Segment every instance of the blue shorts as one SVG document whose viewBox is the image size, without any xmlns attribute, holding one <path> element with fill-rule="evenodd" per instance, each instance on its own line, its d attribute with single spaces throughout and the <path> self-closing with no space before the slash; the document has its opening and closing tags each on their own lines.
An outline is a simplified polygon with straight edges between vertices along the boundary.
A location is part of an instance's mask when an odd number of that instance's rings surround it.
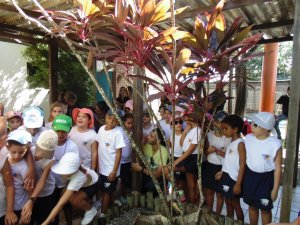
<svg viewBox="0 0 300 225">
<path fill-rule="evenodd" d="M 211 163 L 207 161 L 204 161 L 202 165 L 202 181 L 203 187 L 210 189 L 217 192 L 220 192 L 221 188 L 220 185 L 220 181 L 216 180 L 215 177 L 216 173 L 217 173 L 222 170 L 222 165 L 216 165 Z"/>
<path fill-rule="evenodd" d="M 228 173 L 225 172 L 224 171 L 220 180 L 220 189 L 218 192 L 222 193 L 222 195 L 226 198 L 231 199 L 240 198 L 242 194 L 236 195 L 233 193 L 233 188 L 236 183 L 236 181 L 231 178 Z"/>
<path fill-rule="evenodd" d="M 187 157 L 187 158 L 177 165 L 178 168 L 183 167 L 184 167 L 185 171 L 189 173 L 198 174 L 198 167 L 197 162 L 198 154 L 192 154 Z"/>
<path fill-rule="evenodd" d="M 125 163 L 121 164 L 120 174 L 121 182 L 126 187 L 130 189 L 131 189 L 132 178 L 131 167 L 131 162 L 127 163 Z"/>
<path fill-rule="evenodd" d="M 100 187 L 101 191 L 108 193 L 113 193 L 116 189 L 117 184 L 118 180 L 118 176 L 113 182 L 108 181 L 108 176 L 106 176 L 101 174 L 99 175 L 100 177 Z"/>
<path fill-rule="evenodd" d="M 79 190 L 85 193 L 91 200 L 95 194 L 99 191 L 101 183 L 101 179 L 99 174 L 98 176 L 98 181 L 94 184 L 90 186 L 86 187 L 83 187 Z"/>
<path fill-rule="evenodd" d="M 263 173 L 258 173 L 250 170 L 247 165 L 245 172 L 243 184 L 243 199 L 246 204 L 255 208 L 270 211 L 273 207 L 273 203 L 271 199 L 271 192 L 273 188 L 274 184 L 274 171 L 267 172 Z"/>
<path fill-rule="evenodd" d="M 174 177 L 176 181 L 183 180 L 187 179 L 186 178 L 185 173 L 183 172 L 174 172 Z M 178 159 L 180 157 L 174 157 L 174 161 Z"/>
</svg>

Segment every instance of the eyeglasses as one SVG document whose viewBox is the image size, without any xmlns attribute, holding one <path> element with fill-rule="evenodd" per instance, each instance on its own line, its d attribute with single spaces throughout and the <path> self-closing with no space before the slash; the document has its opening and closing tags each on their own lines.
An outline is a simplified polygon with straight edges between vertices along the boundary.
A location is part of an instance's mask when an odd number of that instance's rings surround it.
<svg viewBox="0 0 300 225">
<path fill-rule="evenodd" d="M 255 123 L 250 124 L 255 128 L 261 127 Z"/>
<path fill-rule="evenodd" d="M 175 121 L 175 125 L 181 124 L 182 126 L 183 122 L 182 120 L 178 120 L 180 121 Z M 173 123 L 174 122 L 171 122 L 171 126 Z"/>
</svg>

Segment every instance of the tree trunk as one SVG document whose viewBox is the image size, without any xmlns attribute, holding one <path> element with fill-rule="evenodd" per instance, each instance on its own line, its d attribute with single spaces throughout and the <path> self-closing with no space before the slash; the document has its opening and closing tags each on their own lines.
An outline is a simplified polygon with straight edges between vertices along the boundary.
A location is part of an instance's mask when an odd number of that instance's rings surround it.
<svg viewBox="0 0 300 225">
<path fill-rule="evenodd" d="M 246 90 L 247 80 L 247 76 L 246 63 L 243 63 L 237 67 L 236 72 L 236 94 L 235 111 L 234 113 L 243 117 L 245 112 L 247 96 L 246 94 L 247 88 Z"/>
</svg>

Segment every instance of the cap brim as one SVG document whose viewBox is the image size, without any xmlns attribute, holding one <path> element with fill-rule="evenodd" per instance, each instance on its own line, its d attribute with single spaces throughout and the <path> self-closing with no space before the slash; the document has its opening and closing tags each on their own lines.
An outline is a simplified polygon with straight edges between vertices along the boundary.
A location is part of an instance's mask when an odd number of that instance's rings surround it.
<svg viewBox="0 0 300 225">
<path fill-rule="evenodd" d="M 66 165 L 65 165 L 60 162 L 59 162 L 55 164 L 51 167 L 51 171 L 55 173 L 55 174 L 64 175 L 68 175 L 73 173 L 76 172 L 76 169 L 72 169 Z"/>
<path fill-rule="evenodd" d="M 52 125 L 53 130 L 56 131 L 64 131 L 68 133 L 69 131 L 70 133 L 71 127 L 62 125 Z"/>
<path fill-rule="evenodd" d="M 258 125 L 260 127 L 268 130 L 272 130 L 274 128 L 272 127 L 267 127 L 264 122 L 255 115 L 247 115 L 246 118 L 250 120 L 254 123 Z"/>
<path fill-rule="evenodd" d="M 22 120 L 25 122 L 23 122 L 25 127 L 28 128 L 39 128 L 43 126 L 43 118 L 39 119 L 38 121 L 34 122 L 29 122 L 25 120 L 27 119 Z"/>
</svg>

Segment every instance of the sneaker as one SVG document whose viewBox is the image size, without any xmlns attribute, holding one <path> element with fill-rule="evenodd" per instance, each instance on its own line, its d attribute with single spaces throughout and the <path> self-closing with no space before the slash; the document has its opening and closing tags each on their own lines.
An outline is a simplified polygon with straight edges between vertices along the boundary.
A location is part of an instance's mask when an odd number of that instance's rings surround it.
<svg viewBox="0 0 300 225">
<path fill-rule="evenodd" d="M 92 222 L 97 213 L 97 209 L 94 207 L 93 206 L 90 210 L 86 211 L 83 218 L 81 222 L 81 225 L 86 225 Z"/>
</svg>

